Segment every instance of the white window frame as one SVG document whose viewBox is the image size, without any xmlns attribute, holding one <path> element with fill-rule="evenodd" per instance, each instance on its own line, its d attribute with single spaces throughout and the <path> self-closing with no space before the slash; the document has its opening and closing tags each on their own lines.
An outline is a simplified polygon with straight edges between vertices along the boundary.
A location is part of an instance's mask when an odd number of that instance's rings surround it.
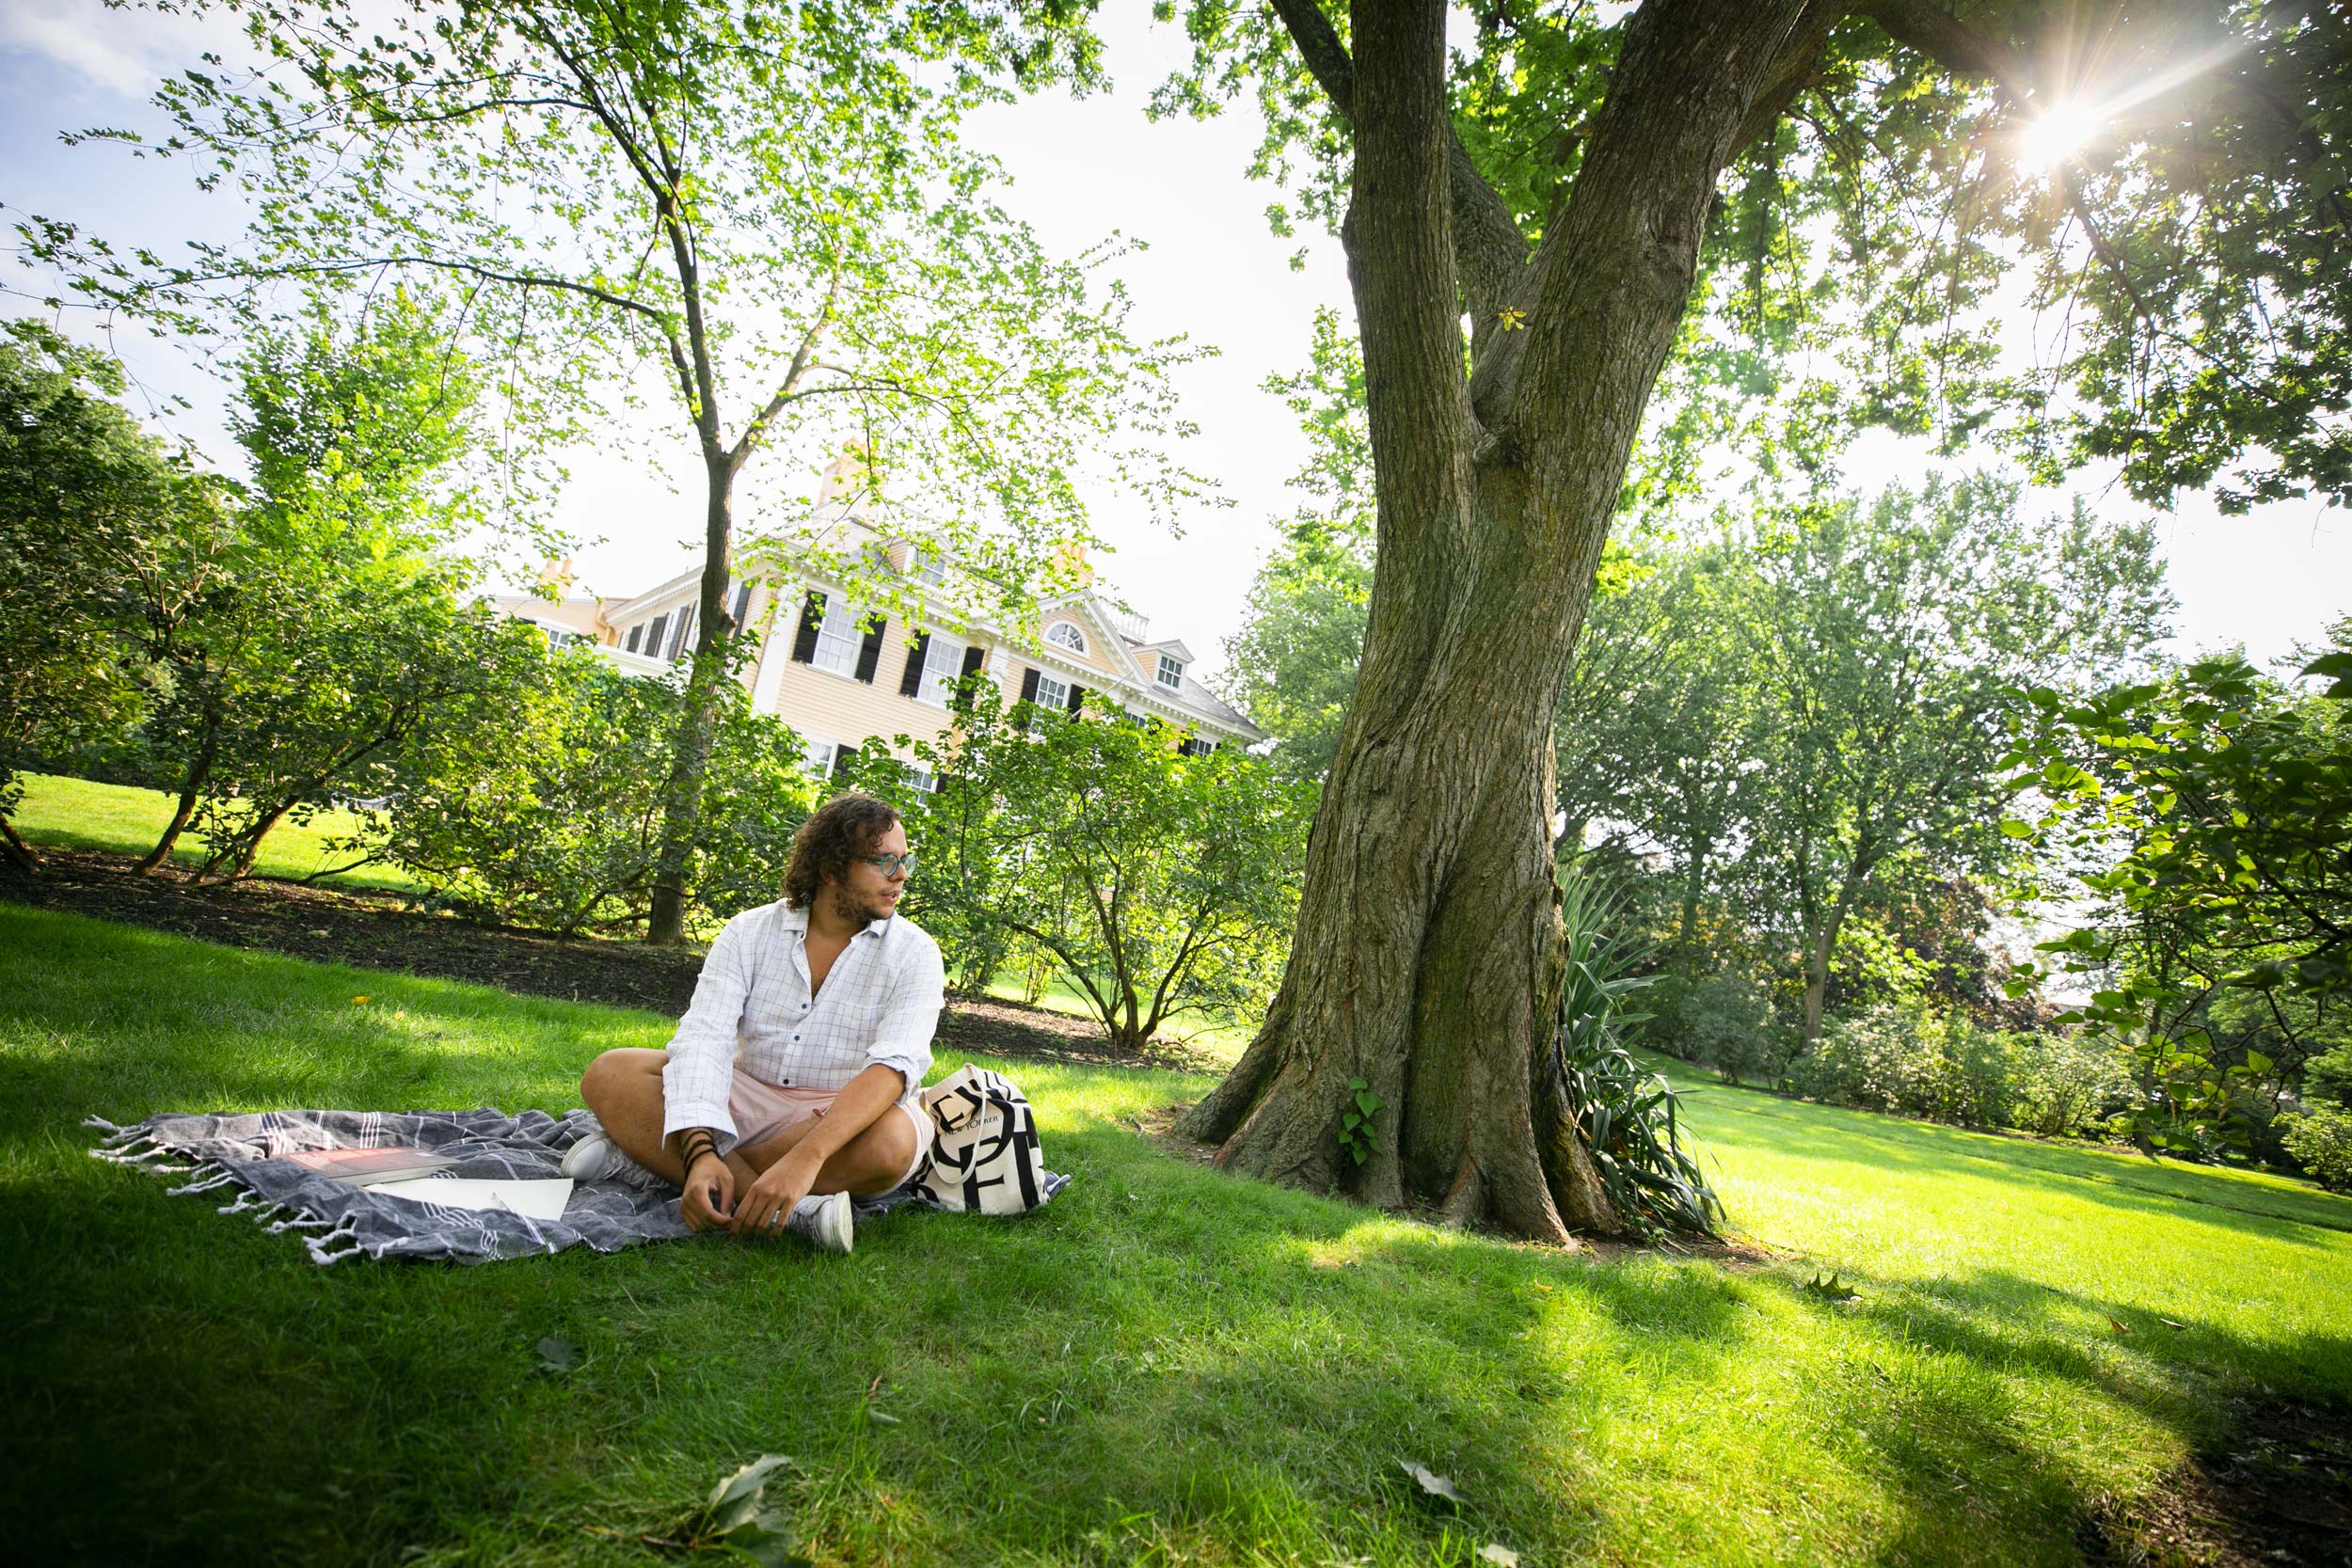
<svg viewBox="0 0 2352 1568">
<path fill-rule="evenodd" d="M 920 546 L 912 546 L 907 574 L 919 582 L 934 586 L 945 586 L 946 579 L 946 568 L 943 558 L 935 552 Z"/>
<path fill-rule="evenodd" d="M 806 736 L 803 757 L 804 768 L 819 780 L 830 778 L 840 752 L 840 742 Z"/>
<path fill-rule="evenodd" d="M 946 708 L 955 682 L 961 678 L 967 645 L 959 640 L 931 632 L 927 644 L 924 665 L 915 700 L 942 708 Z"/>
<path fill-rule="evenodd" d="M 1085 633 L 1075 623 L 1065 619 L 1054 623 L 1047 627 L 1044 634 L 1044 641 L 1048 644 L 1083 655 L 1089 653 L 1089 645 Z M 1057 632 L 1067 632 L 1067 640 L 1056 637 Z"/>
<path fill-rule="evenodd" d="M 1159 656 L 1155 678 L 1159 686 L 1174 689 L 1181 689 L 1185 666 L 1168 654 L 1162 652 Z"/>
<path fill-rule="evenodd" d="M 1068 710 L 1070 682 L 1040 671 L 1037 690 L 1032 702 L 1039 707 L 1060 711 Z"/>
<path fill-rule="evenodd" d="M 863 612 L 854 610 L 845 602 L 828 600 L 810 662 L 813 667 L 847 678 L 855 679 L 864 638 L 862 626 Z"/>
<path fill-rule="evenodd" d="M 909 783 L 915 788 L 927 794 L 936 794 L 939 788 L 938 779 L 930 769 L 916 763 L 903 763 Z"/>
</svg>

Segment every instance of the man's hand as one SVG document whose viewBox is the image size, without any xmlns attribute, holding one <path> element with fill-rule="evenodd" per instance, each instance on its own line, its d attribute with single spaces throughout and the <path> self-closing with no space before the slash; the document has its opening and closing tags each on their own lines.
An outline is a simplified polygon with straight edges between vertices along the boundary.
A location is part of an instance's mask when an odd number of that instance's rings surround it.
<svg viewBox="0 0 2352 1568">
<path fill-rule="evenodd" d="M 736 1212 L 732 1202 L 736 1177 L 724 1160 L 715 1153 L 707 1153 L 697 1160 L 686 1175 L 680 1212 L 691 1230 L 698 1232 L 728 1226 Z"/>
<path fill-rule="evenodd" d="M 739 1237 L 752 1238 L 778 1234 L 797 1203 L 806 1196 L 823 1167 L 823 1157 L 808 1158 L 796 1147 L 762 1172 L 737 1204 L 729 1228 Z"/>
</svg>

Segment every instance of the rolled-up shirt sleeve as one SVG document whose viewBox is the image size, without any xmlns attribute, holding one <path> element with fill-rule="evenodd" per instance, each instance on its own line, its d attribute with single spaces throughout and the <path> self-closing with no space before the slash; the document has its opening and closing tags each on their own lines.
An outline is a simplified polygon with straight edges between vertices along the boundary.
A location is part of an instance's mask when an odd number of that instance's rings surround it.
<svg viewBox="0 0 2352 1568">
<path fill-rule="evenodd" d="M 904 1092 L 918 1090 L 933 1061 L 931 1046 L 944 1003 L 945 984 L 944 963 L 936 942 L 927 934 L 909 927 L 898 934 L 911 939 L 898 956 L 886 1001 L 877 1023 L 874 1040 L 868 1050 L 868 1062 L 896 1068 L 904 1077 Z"/>
<path fill-rule="evenodd" d="M 716 939 L 705 959 L 691 1006 L 674 1033 L 663 1072 L 664 1138 L 688 1128 L 704 1127 L 714 1131 L 722 1154 L 735 1146 L 738 1134 L 727 1107 L 739 1038 L 750 995 L 752 971 L 749 959 L 753 938 L 749 913 L 730 921 Z"/>
</svg>

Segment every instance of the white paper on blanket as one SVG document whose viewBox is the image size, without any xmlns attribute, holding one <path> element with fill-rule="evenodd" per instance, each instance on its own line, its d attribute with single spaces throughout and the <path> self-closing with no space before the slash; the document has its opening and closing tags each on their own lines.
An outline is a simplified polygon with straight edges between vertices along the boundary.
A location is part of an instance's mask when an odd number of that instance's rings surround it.
<svg viewBox="0 0 2352 1568">
<path fill-rule="evenodd" d="M 570 1179 L 468 1179 L 437 1177 L 373 1185 L 370 1194 L 476 1211 L 506 1210 L 532 1219 L 561 1220 L 575 1184 Z"/>
</svg>

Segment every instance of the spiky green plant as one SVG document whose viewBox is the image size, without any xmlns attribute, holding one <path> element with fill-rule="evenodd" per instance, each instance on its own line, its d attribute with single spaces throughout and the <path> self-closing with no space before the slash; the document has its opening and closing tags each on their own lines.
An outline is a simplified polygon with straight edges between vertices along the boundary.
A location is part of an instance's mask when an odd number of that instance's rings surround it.
<svg viewBox="0 0 2352 1568">
<path fill-rule="evenodd" d="M 1579 1126 L 1608 1195 L 1629 1226 L 1644 1235 L 1668 1230 L 1712 1236 L 1724 1210 L 1680 1132 L 1678 1094 L 1661 1076 L 1644 1070 L 1622 1043 L 1623 1032 L 1642 1017 L 1628 1010 L 1629 999 L 1652 982 L 1632 973 L 1648 949 L 1615 933 L 1623 909 L 1619 900 L 1593 882 L 1572 873 L 1563 879 L 1562 916 L 1565 927 L 1566 966 L 1552 1066 L 1578 1115 Z"/>
</svg>

